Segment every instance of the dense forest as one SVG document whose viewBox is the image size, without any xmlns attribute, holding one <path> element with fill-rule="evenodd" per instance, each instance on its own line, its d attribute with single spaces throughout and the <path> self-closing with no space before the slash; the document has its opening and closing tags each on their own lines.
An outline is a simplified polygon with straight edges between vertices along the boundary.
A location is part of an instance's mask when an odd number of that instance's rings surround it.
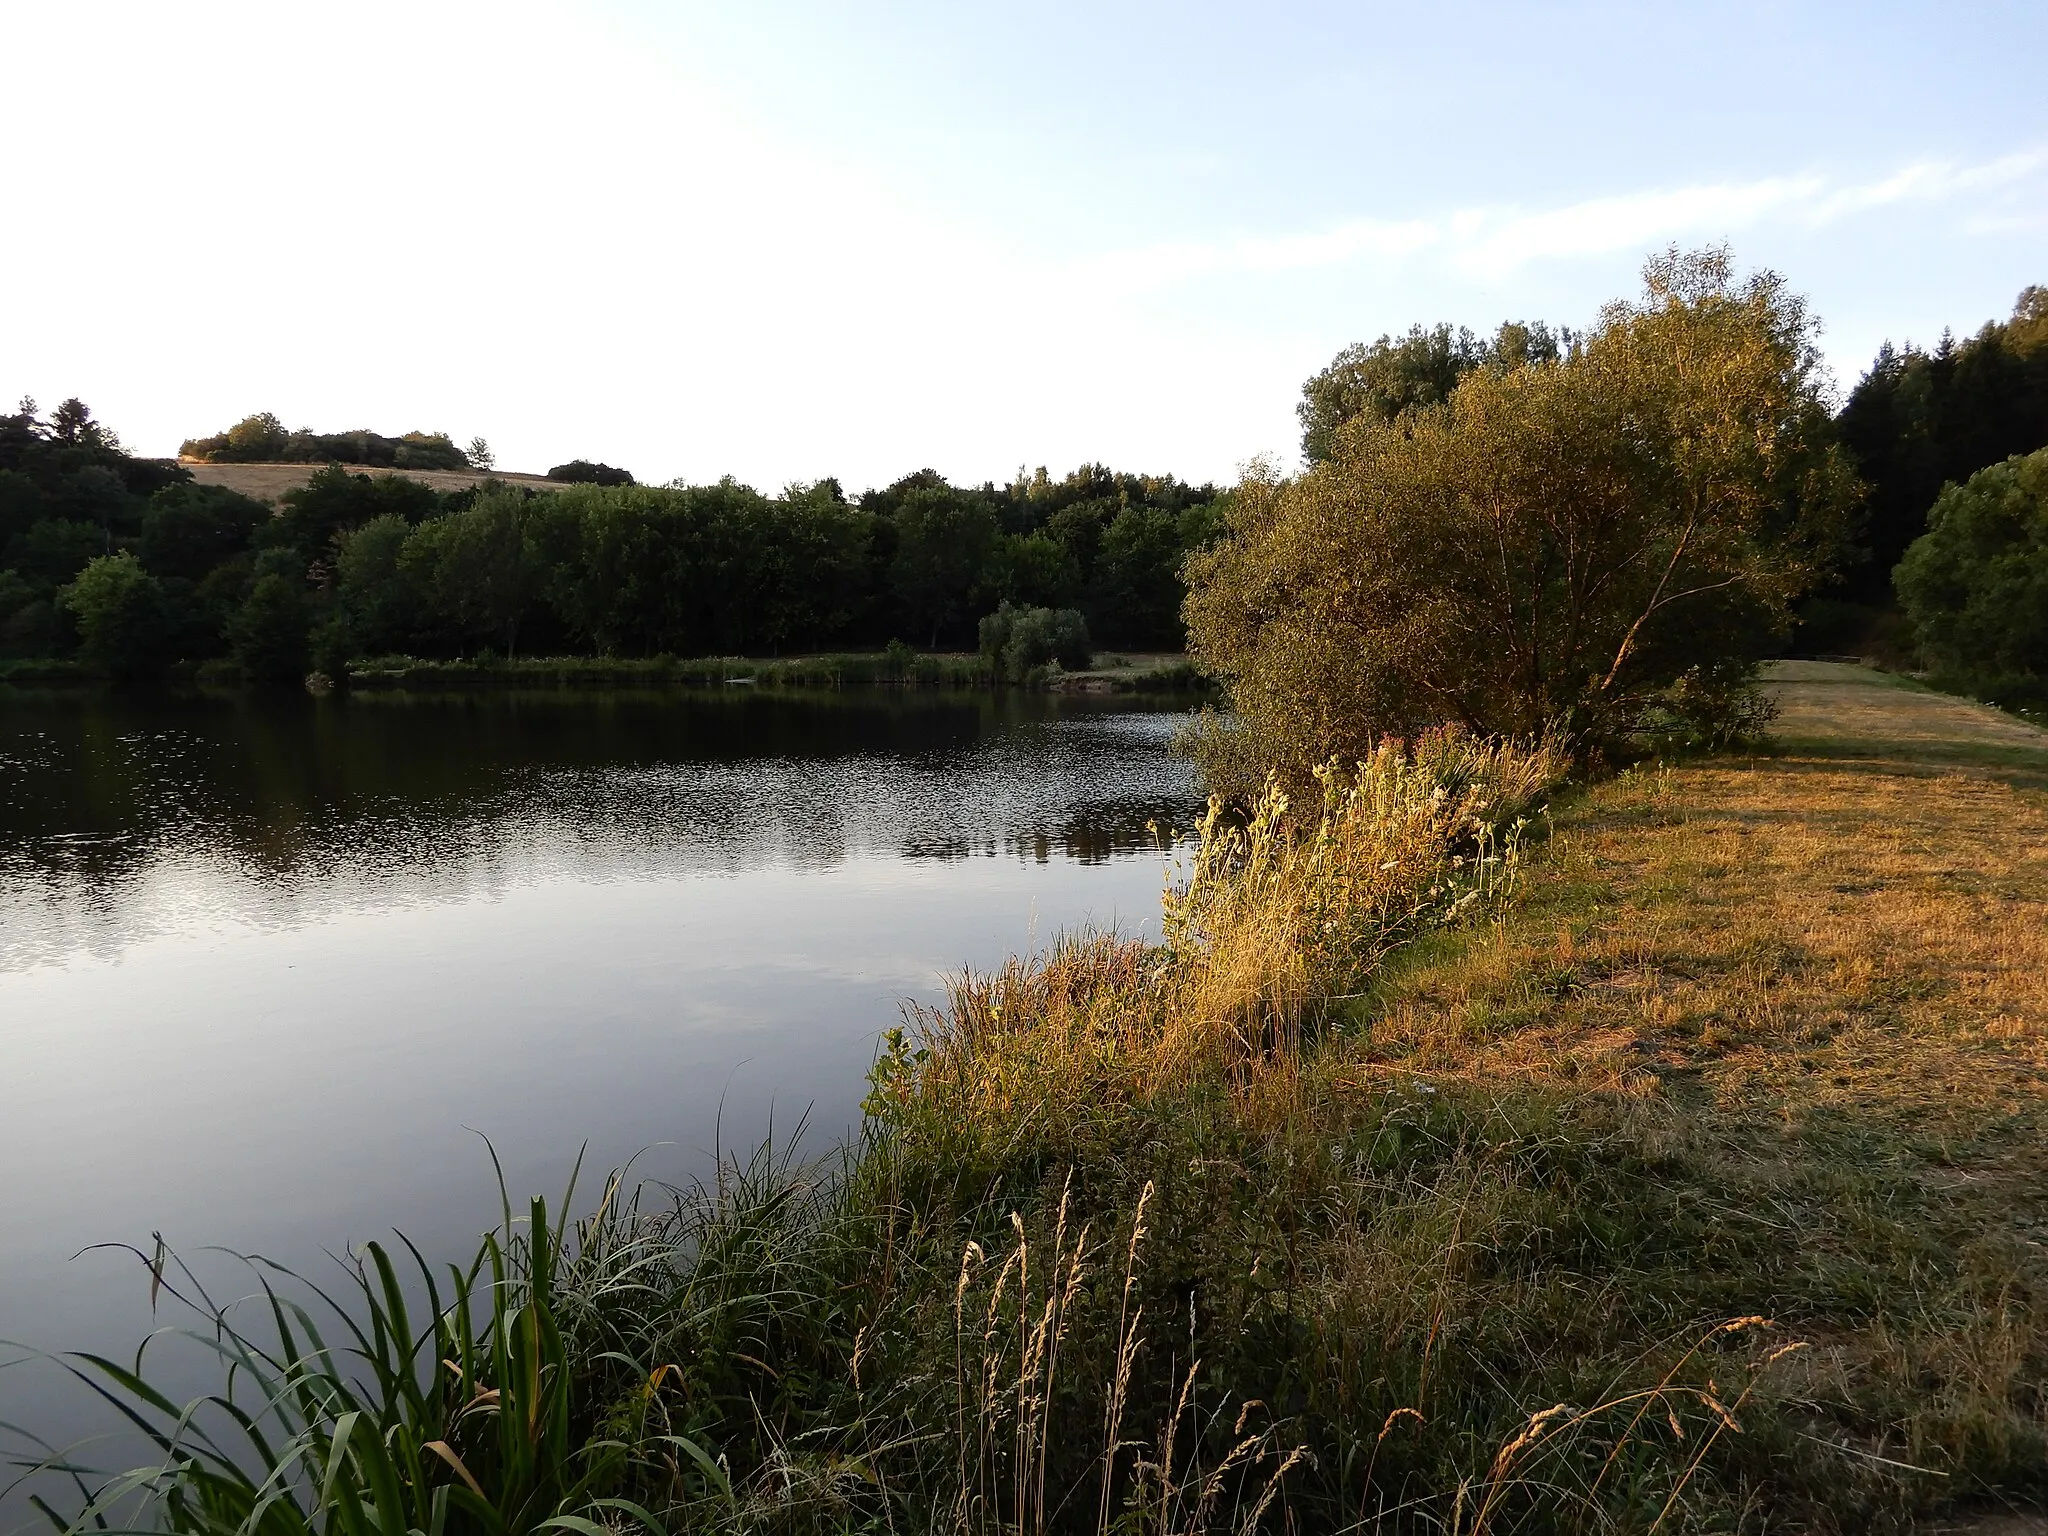
<svg viewBox="0 0 2048 1536">
<path fill-rule="evenodd" d="M 1959 484 L 1979 470 L 2048 445 L 2048 287 L 2030 286 L 2022 292 L 2008 321 L 1987 323 L 1976 335 L 1959 343 L 1945 333 L 1931 353 L 1911 345 L 1885 346 L 1853 391 L 1838 418 L 1839 433 L 1869 487 L 1854 561 L 1843 567 L 1842 588 L 1862 602 L 1883 603 L 1890 597 L 1891 575 L 1910 545 L 1927 530 L 1929 513 L 1945 484 Z"/>
<path fill-rule="evenodd" d="M 764 655 L 832 647 L 880 647 L 893 640 L 973 649 L 981 620 L 1004 606 L 1079 610 L 1097 643 L 1133 649 L 1180 647 L 1180 564 L 1213 527 L 1218 489 L 1089 466 L 1057 479 L 1041 469 L 1002 486 L 956 487 L 929 469 L 850 500 L 831 479 L 770 496 L 728 479 L 709 486 L 576 483 L 554 493 L 490 483 L 446 494 L 401 476 L 372 477 L 329 464 L 271 508 L 218 486 L 200 486 L 179 466 L 135 459 L 75 401 L 43 420 L 30 402 L 0 422 L 0 650 L 10 657 L 78 657 L 92 669 L 133 679 L 185 662 L 230 662 L 251 678 L 290 680 L 370 654 Z"/>
</svg>

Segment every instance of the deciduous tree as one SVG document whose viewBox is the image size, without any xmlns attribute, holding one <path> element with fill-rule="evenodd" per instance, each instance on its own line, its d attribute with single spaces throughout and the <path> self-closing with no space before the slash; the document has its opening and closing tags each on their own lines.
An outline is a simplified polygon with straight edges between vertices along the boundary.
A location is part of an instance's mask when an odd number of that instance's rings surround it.
<svg viewBox="0 0 2048 1536">
<path fill-rule="evenodd" d="M 1641 301 L 1611 305 L 1584 343 L 1552 361 L 1470 371 L 1446 402 L 1389 420 L 1363 413 L 1341 430 L 1331 460 L 1296 478 L 1252 474 L 1229 512 L 1225 538 L 1191 560 L 1190 648 L 1227 686 L 1246 733 L 1236 744 L 1299 781 L 1320 761 L 1361 756 L 1378 735 L 1450 720 L 1499 734 L 1555 729 L 1595 742 L 1628 732 L 1662 691 L 1695 666 L 1755 658 L 1835 548 L 1858 486 L 1831 439 L 1811 316 L 1774 273 L 1737 281 L 1724 250 L 1651 261 Z"/>
</svg>

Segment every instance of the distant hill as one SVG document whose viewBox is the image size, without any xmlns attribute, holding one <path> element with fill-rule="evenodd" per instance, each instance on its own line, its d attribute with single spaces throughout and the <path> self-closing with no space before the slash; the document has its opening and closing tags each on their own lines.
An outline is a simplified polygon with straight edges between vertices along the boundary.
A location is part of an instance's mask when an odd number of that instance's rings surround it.
<svg viewBox="0 0 2048 1536">
<path fill-rule="evenodd" d="M 222 486 L 246 496 L 274 504 L 288 491 L 304 485 L 314 473 L 326 466 L 315 463 L 215 463 L 185 459 L 179 462 L 199 484 Z M 493 471 L 404 469 L 347 464 L 348 471 L 378 477 L 399 475 L 428 485 L 441 492 L 463 489 L 493 479 L 510 484 L 551 490 L 563 488 L 562 483 L 539 475 Z"/>
</svg>

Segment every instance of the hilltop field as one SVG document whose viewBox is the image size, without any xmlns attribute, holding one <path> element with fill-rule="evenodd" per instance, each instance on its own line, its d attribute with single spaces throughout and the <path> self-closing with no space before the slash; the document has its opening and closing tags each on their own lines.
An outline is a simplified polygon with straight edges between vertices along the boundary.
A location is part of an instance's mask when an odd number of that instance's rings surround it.
<svg viewBox="0 0 2048 1536">
<path fill-rule="evenodd" d="M 254 499 L 275 504 L 287 492 L 306 484 L 315 472 L 326 466 L 316 463 L 215 463 L 185 459 L 178 461 L 200 485 L 218 485 Z M 563 484 L 540 475 L 491 471 L 487 472 L 408 469 L 348 464 L 348 472 L 379 478 L 397 476 L 428 485 L 441 493 L 469 488 L 489 480 L 538 489 L 560 490 Z"/>
</svg>

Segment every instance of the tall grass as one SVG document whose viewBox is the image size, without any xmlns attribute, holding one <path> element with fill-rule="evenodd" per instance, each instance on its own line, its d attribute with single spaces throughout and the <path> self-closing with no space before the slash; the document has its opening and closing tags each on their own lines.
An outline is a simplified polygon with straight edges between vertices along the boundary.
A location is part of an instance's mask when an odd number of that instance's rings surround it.
<svg viewBox="0 0 2048 1536">
<path fill-rule="evenodd" d="M 1021 1104 L 1098 1106 L 1222 1076 L 1243 1086 L 1255 1075 L 1293 1069 L 1308 1032 L 1366 987 L 1389 952 L 1407 939 L 1503 896 L 1514 880 L 1526 814 L 1563 772 L 1563 759 L 1548 747 L 1513 748 L 1446 730 L 1429 733 L 1411 748 L 1388 742 L 1361 764 L 1323 770 L 1320 813 L 1301 815 L 1275 783 L 1242 813 L 1212 798 L 1188 861 L 1163 892 L 1163 944 L 1153 947 L 1106 934 L 1063 937 L 1041 955 L 1014 959 L 993 973 L 959 977 L 942 1006 L 910 1008 L 915 1041 L 893 1036 L 874 1110 L 887 1112 L 890 1094 L 921 1097 L 962 1134 L 1014 1125 Z"/>
</svg>

